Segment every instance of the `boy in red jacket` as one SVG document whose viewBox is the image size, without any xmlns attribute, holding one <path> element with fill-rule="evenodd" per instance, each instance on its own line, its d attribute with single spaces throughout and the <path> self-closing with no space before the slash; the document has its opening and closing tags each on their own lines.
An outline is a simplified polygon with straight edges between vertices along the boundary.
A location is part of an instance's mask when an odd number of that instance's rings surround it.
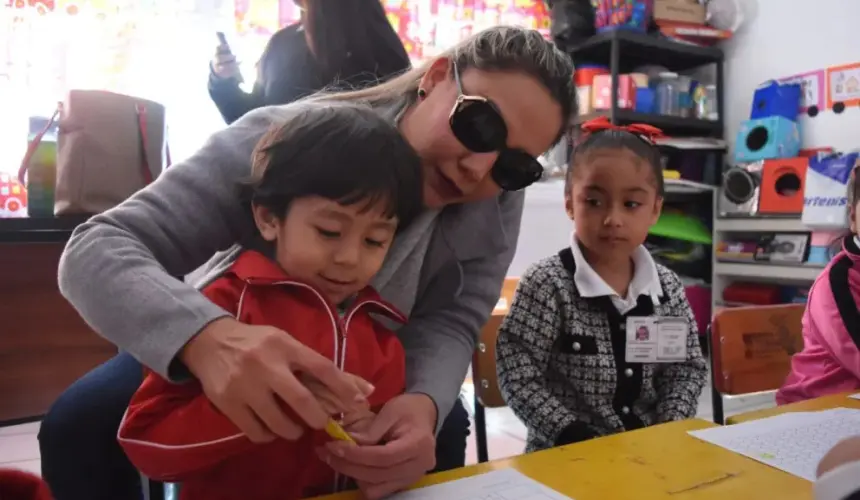
<svg viewBox="0 0 860 500">
<path fill-rule="evenodd" d="M 261 139 L 254 154 L 252 181 L 244 187 L 259 234 L 258 244 L 245 244 L 246 249 L 222 276 L 203 289 L 204 294 L 243 323 L 275 326 L 332 360 L 343 370 L 369 381 L 376 388 L 369 398 L 370 407 L 342 417 L 346 432 L 360 431 L 375 416 L 373 412 L 405 388 L 404 352 L 396 335 L 373 318 L 373 314 L 404 322 L 402 315 L 384 301 L 368 285 L 381 266 L 398 227 L 404 226 L 422 210 L 421 162 L 393 125 L 366 107 L 337 104 L 327 108 L 309 107 Z M 286 500 L 334 492 L 343 487 L 344 480 L 318 458 L 315 449 L 330 439 L 325 433 L 307 430 L 296 442 L 279 439 L 263 444 L 253 443 L 208 401 L 197 381 L 176 385 L 150 372 L 131 401 L 117 436 L 132 462 L 149 478 L 181 484 L 181 500 L 273 499 Z"/>
</svg>

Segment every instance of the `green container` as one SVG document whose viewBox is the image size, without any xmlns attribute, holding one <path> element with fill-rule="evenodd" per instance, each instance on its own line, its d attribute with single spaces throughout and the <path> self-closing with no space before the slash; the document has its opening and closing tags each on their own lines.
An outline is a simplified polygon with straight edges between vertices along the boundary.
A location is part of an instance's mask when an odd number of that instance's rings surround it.
<svg viewBox="0 0 860 500">
<path fill-rule="evenodd" d="M 57 171 L 57 143 L 52 141 L 42 141 L 37 148 L 31 160 L 27 170 L 27 180 L 26 185 L 28 201 L 27 207 L 29 217 L 53 217 Z"/>
<path fill-rule="evenodd" d="M 708 245 L 712 244 L 712 237 L 711 233 L 705 225 L 695 217 L 675 212 L 663 212 L 655 225 L 650 229 L 649 234 L 688 242 Z"/>
</svg>

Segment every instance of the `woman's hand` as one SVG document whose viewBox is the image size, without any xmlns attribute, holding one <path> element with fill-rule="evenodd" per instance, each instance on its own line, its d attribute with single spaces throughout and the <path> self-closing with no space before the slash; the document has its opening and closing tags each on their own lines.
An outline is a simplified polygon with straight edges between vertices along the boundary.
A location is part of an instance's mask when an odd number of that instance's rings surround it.
<svg viewBox="0 0 860 500">
<path fill-rule="evenodd" d="M 358 443 L 383 443 L 378 445 L 355 445 L 343 442 L 331 442 L 319 451 L 322 459 L 338 472 L 355 479 L 360 489 L 369 500 L 376 500 L 411 486 L 435 466 L 435 431 L 437 416 L 435 404 L 428 396 L 421 394 L 404 394 L 391 400 L 384 406 L 365 432 L 352 434 Z"/>
<path fill-rule="evenodd" d="M 308 427 L 322 429 L 332 413 L 326 410 L 310 390 L 300 382 L 295 373 L 300 372 L 303 378 L 313 379 L 328 390 L 331 396 L 330 404 L 335 412 L 346 412 L 357 406 L 366 405 L 366 398 L 374 388 L 362 379 L 342 372 L 328 359 L 297 341 L 290 335 L 274 327 L 245 325 L 230 318 L 223 318 L 211 323 L 189 342 L 180 354 L 180 358 L 201 383 L 205 393 L 212 403 L 243 431 L 253 442 L 266 442 L 278 436 L 291 440 L 297 439 L 303 432 L 302 422 L 293 421 L 284 412 L 281 402 L 286 403 Z"/>
<path fill-rule="evenodd" d="M 216 53 L 211 63 L 212 72 L 218 77 L 222 79 L 239 79 L 241 74 L 236 58 L 232 53 L 229 46 L 221 43 L 216 49 Z"/>
<path fill-rule="evenodd" d="M 334 415 L 343 413 L 352 418 L 359 415 L 370 413 L 368 400 L 358 401 L 345 411 L 341 410 L 340 398 L 334 393 L 323 383 L 311 376 L 300 374 L 299 377 L 300 382 L 310 391 L 319 402 L 328 415 Z M 344 372 L 342 373 L 348 378 L 354 379 L 354 382 L 362 387 L 368 387 L 370 384 L 355 375 Z"/>
</svg>

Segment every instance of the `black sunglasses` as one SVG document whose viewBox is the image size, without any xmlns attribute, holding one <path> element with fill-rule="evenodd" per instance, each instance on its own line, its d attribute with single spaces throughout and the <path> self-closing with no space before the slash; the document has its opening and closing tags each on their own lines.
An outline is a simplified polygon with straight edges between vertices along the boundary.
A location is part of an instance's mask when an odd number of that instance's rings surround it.
<svg viewBox="0 0 860 500">
<path fill-rule="evenodd" d="M 498 152 L 498 157 L 491 170 L 491 176 L 494 182 L 505 191 L 516 191 L 527 187 L 540 179 L 543 174 L 543 167 L 534 156 L 520 149 L 506 147 L 508 132 L 505 122 L 497 106 L 490 100 L 485 97 L 464 94 L 457 65 L 453 63 L 453 72 L 459 94 L 449 117 L 449 124 L 454 135 L 467 149 L 475 153 Z"/>
</svg>

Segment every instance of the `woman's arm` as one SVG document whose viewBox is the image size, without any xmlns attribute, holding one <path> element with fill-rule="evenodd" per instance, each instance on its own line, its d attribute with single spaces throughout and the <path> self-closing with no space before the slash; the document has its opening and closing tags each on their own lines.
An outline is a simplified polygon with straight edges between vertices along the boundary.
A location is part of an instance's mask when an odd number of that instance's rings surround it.
<svg viewBox="0 0 860 500">
<path fill-rule="evenodd" d="M 558 292 L 550 277 L 539 266 L 533 266 L 521 277 L 509 311 L 499 330 L 496 348 L 497 368 L 500 390 L 507 404 L 531 431 L 537 432 L 543 440 L 558 445 L 568 444 L 597 436 L 585 423 L 577 420 L 575 414 L 553 395 L 544 382 L 550 355 L 562 329 L 562 311 L 557 299 Z"/>
<path fill-rule="evenodd" d="M 171 277 L 184 275 L 200 266 L 220 250 L 226 249 L 254 230 L 250 213 L 238 198 L 237 184 L 250 175 L 250 157 L 255 144 L 275 120 L 284 120 L 302 107 L 266 108 L 253 112 L 214 136 L 192 157 L 167 169 L 155 182 L 113 209 L 95 216 L 75 230 L 61 258 L 59 269 L 59 289 L 93 329 L 164 377 L 180 378 L 180 373 L 173 373 L 169 368 L 183 346 L 209 323 L 228 314 L 191 286 Z"/>
<path fill-rule="evenodd" d="M 215 104 L 226 123 L 230 125 L 250 111 L 260 107 L 264 104 L 261 97 L 262 88 L 256 83 L 253 91 L 250 95 L 241 89 L 237 80 L 233 78 L 221 78 L 211 71 L 210 72 L 208 84 L 208 89 L 211 99 Z"/>
<path fill-rule="evenodd" d="M 683 286 L 677 276 L 673 276 L 667 284 L 667 292 L 674 300 L 679 299 L 683 317 L 689 325 L 689 330 L 687 338 L 687 358 L 685 362 L 668 364 L 660 368 L 655 383 L 658 394 L 657 415 L 659 423 L 687 419 L 695 416 L 698 408 L 698 400 L 708 376 L 707 364 L 702 354 L 696 320 L 685 294 Z"/>
<path fill-rule="evenodd" d="M 503 281 L 514 255 L 520 226 L 524 197 L 523 193 L 505 193 L 500 198 L 501 217 L 508 244 L 507 250 L 497 255 L 462 263 L 462 288 L 458 296 L 446 307 L 423 312 L 417 307 L 409 321 L 398 333 L 406 352 L 406 389 L 408 393 L 422 393 L 430 397 L 436 405 L 438 431 L 459 395 L 481 329 L 489 318 L 493 308 L 497 302 Z"/>
</svg>

